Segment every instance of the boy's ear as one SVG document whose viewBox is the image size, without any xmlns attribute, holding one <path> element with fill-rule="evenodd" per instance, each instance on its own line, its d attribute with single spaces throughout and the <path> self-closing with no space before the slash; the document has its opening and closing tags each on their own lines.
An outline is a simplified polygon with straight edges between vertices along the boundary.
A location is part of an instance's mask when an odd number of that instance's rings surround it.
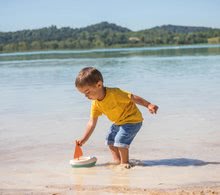
<svg viewBox="0 0 220 195">
<path fill-rule="evenodd" d="M 96 86 L 100 88 L 101 87 L 103 87 L 103 82 L 102 81 L 98 81 L 96 85 Z"/>
</svg>

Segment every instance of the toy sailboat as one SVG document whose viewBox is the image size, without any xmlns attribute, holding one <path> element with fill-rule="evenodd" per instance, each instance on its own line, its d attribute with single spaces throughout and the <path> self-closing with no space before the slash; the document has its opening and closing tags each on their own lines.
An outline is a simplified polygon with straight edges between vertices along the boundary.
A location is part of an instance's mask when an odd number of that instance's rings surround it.
<svg viewBox="0 0 220 195">
<path fill-rule="evenodd" d="M 96 157 L 92 157 L 88 156 L 89 157 L 84 157 L 83 154 L 82 150 L 80 146 L 77 142 L 76 140 L 76 142 L 75 149 L 73 157 L 75 158 L 72 160 L 70 160 L 70 165 L 74 168 L 87 167 L 91 167 L 95 165 L 97 160 L 97 158 Z"/>
</svg>

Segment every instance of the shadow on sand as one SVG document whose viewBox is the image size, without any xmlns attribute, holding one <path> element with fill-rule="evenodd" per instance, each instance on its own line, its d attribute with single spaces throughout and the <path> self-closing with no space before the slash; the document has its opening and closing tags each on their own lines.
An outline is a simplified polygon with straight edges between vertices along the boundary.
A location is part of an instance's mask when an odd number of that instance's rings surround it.
<svg viewBox="0 0 220 195">
<path fill-rule="evenodd" d="M 220 162 L 207 162 L 200 160 L 196 159 L 180 158 L 172 158 L 174 159 L 170 159 L 152 160 L 141 160 L 131 159 L 130 162 L 131 163 L 136 166 L 175 166 L 179 167 L 190 166 L 198 166 L 213 165 L 220 165 Z"/>
</svg>

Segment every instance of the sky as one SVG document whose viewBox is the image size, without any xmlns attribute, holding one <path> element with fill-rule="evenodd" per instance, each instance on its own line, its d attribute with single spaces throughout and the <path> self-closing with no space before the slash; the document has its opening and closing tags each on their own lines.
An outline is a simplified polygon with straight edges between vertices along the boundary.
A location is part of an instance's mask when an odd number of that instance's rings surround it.
<svg viewBox="0 0 220 195">
<path fill-rule="evenodd" d="M 187 26 L 202 26 L 216 28 L 220 28 L 220 0 L 0 0 L 0 32 L 16 31 L 26 29 L 34 29 L 56 25 L 58 28 L 63 27 L 79 28 L 105 21 L 126 27 L 134 31 L 146 29 L 167 24 Z"/>
</svg>

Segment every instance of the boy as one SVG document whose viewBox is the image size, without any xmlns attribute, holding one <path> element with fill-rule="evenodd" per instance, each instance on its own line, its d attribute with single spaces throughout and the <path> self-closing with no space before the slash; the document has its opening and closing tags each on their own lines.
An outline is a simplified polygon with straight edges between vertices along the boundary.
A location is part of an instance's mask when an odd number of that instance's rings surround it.
<svg viewBox="0 0 220 195">
<path fill-rule="evenodd" d="M 88 99 L 92 100 L 90 115 L 90 118 L 87 125 L 84 136 L 76 142 L 80 145 L 83 145 L 89 138 L 93 132 L 96 126 L 99 116 L 103 114 L 107 116 L 113 123 L 110 129 L 106 138 L 106 144 L 108 145 L 113 157 L 114 163 L 125 165 L 125 168 L 130 168 L 129 159 L 129 147 L 132 141 L 140 129 L 142 125 L 143 118 L 141 113 L 135 104 L 141 105 L 149 109 L 150 113 L 155 114 L 159 107 L 155 105 L 140 97 L 130 93 L 122 90 L 118 88 L 108 88 L 103 85 L 103 79 L 102 75 L 96 68 L 90 67 L 86 67 L 81 70 L 78 75 L 75 81 L 75 85 L 78 90 L 85 95 Z"/>
</svg>

